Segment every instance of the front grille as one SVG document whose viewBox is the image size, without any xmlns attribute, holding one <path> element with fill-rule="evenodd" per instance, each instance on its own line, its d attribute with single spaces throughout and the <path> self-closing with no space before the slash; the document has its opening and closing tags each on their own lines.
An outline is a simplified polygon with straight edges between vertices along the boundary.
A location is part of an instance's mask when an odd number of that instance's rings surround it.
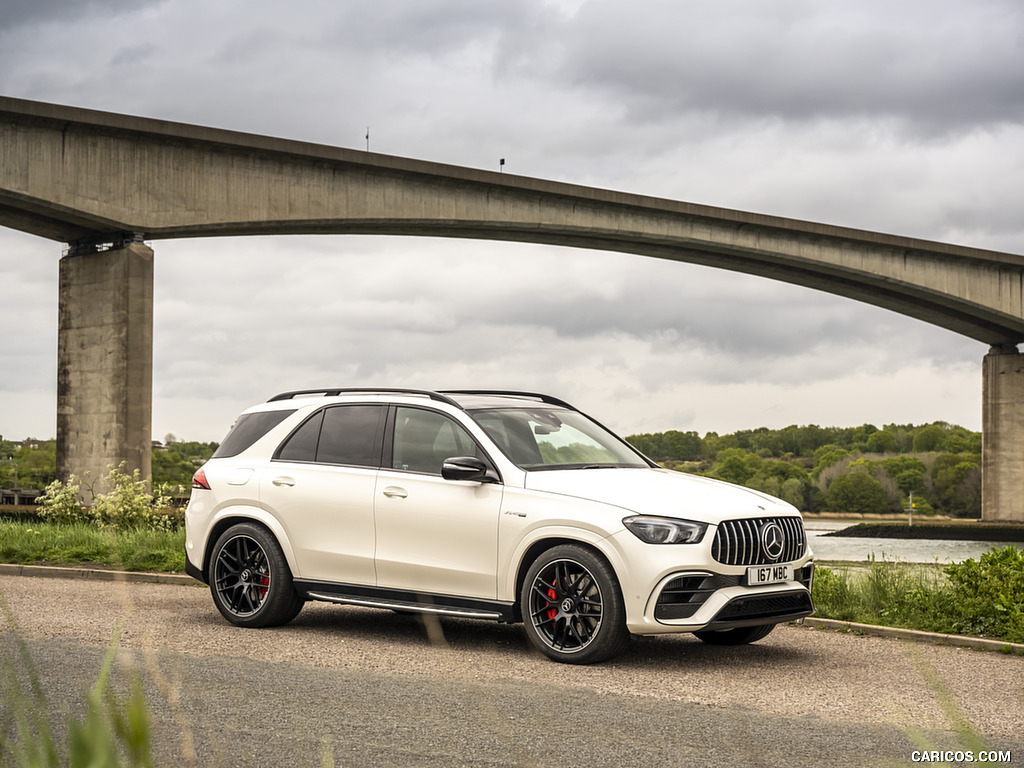
<svg viewBox="0 0 1024 768">
<path fill-rule="evenodd" d="M 735 576 L 704 574 L 687 574 L 671 580 L 660 593 L 655 609 L 655 618 L 661 620 L 682 619 L 692 617 L 712 594 L 719 589 L 740 585 L 743 576 Z"/>
<path fill-rule="evenodd" d="M 728 565 L 757 565 L 798 560 L 806 552 L 806 539 L 801 518 L 797 517 L 768 517 L 725 521 L 718 526 L 712 548 L 712 555 L 716 561 Z M 765 551 L 762 541 L 762 530 L 771 523 L 777 524 L 782 531 L 782 549 L 780 554 L 773 558 Z"/>
</svg>

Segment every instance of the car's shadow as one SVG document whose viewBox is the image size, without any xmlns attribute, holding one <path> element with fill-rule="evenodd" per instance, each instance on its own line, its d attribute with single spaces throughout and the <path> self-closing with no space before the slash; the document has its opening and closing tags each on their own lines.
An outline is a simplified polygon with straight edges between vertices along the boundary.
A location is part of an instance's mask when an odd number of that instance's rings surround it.
<svg viewBox="0 0 1024 768">
<path fill-rule="evenodd" d="M 401 649 L 441 647 L 462 652 L 486 655 L 513 655 L 517 661 L 538 660 L 547 661 L 528 641 L 522 625 L 395 612 L 387 610 L 315 603 L 309 603 L 289 625 L 272 631 L 299 635 L 316 634 L 326 642 L 363 642 L 394 645 Z M 717 646 L 706 644 L 690 633 L 635 637 L 620 655 L 602 665 L 625 669 L 662 668 L 683 664 L 690 670 L 721 669 L 723 664 L 736 664 L 749 670 L 763 666 L 777 668 L 779 664 L 807 664 L 809 653 L 805 649 L 781 643 L 772 635 L 756 643 L 734 646 Z M 224 620 L 214 610 L 210 615 L 211 623 L 220 623 Z"/>
</svg>

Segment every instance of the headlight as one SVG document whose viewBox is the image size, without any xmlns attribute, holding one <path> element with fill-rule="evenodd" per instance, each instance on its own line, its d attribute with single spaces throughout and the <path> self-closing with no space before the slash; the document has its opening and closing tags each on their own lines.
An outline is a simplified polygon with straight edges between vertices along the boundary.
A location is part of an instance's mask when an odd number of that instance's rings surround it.
<svg viewBox="0 0 1024 768">
<path fill-rule="evenodd" d="M 699 543 L 702 539 L 708 524 L 679 519 L 648 516 L 634 516 L 623 519 L 622 524 L 641 540 L 650 544 L 688 544 Z"/>
</svg>

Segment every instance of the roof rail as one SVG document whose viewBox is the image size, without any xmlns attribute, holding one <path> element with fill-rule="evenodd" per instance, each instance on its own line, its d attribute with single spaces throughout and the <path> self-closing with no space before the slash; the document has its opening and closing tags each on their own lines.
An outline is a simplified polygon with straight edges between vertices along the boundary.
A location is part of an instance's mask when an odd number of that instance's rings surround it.
<svg viewBox="0 0 1024 768">
<path fill-rule="evenodd" d="M 578 409 L 566 402 L 558 398 L 546 394 L 522 391 L 496 390 L 445 390 L 439 394 L 450 395 L 486 395 L 506 397 L 516 397 L 536 399 L 543 403 L 564 407 L 570 410 L 577 411 Z"/>
<path fill-rule="evenodd" d="M 320 395 L 326 397 L 336 396 L 344 394 L 402 394 L 424 396 L 436 401 L 445 403 L 461 409 L 461 405 L 451 398 L 442 393 L 427 390 L 400 388 L 382 388 L 354 387 L 352 388 L 327 388 L 291 391 L 280 393 L 270 398 L 267 402 L 272 402 L 292 399 L 296 397 L 312 395 Z"/>
</svg>

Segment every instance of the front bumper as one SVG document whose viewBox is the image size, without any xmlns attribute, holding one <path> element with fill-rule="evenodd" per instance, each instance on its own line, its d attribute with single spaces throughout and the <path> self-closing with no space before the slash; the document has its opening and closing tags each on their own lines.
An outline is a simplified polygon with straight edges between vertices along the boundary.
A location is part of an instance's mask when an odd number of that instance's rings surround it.
<svg viewBox="0 0 1024 768">
<path fill-rule="evenodd" d="M 744 586 L 745 574 L 726 575 L 704 571 L 676 575 L 663 582 L 656 591 L 654 606 L 654 615 L 657 620 L 663 622 L 671 622 L 690 619 L 698 612 L 711 596 L 719 590 Z M 808 562 L 802 567 L 794 569 L 794 581 L 803 587 L 809 597 L 812 583 L 814 567 L 813 562 Z M 785 582 L 791 586 L 794 582 Z"/>
<path fill-rule="evenodd" d="M 691 547 L 687 545 L 658 546 L 639 543 L 631 534 L 613 537 L 625 561 L 634 564 L 643 562 L 643 567 L 623 570 L 627 575 L 622 584 L 627 614 L 627 627 L 632 634 L 650 635 L 725 629 L 791 621 L 811 615 L 814 610 L 811 594 L 814 570 L 813 553 L 806 547 L 791 553 L 795 558 L 775 563 L 791 565 L 792 572 L 790 580 L 762 585 L 748 583 L 748 563 L 727 564 L 716 559 L 709 540 Z"/>
</svg>

